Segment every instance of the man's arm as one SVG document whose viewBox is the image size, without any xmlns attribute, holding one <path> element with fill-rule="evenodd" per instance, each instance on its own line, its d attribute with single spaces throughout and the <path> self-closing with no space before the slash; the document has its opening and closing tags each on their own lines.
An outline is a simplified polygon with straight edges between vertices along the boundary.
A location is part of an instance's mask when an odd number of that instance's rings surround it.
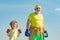
<svg viewBox="0 0 60 40">
<path fill-rule="evenodd" d="M 43 27 L 44 33 L 44 37 L 47 38 L 48 37 L 48 33 L 45 27 Z"/>
<path fill-rule="evenodd" d="M 28 18 L 26 28 L 29 29 L 30 27 L 30 20 Z"/>
<path fill-rule="evenodd" d="M 30 22 L 31 21 L 27 20 L 26 31 L 25 32 L 25 36 L 29 37 L 30 35 L 30 29 L 29 31 L 30 27 Z"/>
</svg>

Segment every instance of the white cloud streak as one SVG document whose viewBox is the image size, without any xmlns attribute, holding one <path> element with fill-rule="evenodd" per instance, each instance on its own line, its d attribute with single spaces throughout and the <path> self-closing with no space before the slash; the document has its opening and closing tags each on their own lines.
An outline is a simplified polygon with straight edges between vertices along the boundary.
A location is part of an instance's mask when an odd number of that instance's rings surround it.
<svg viewBox="0 0 60 40">
<path fill-rule="evenodd" d="M 60 8 L 57 8 L 54 10 L 59 11 L 60 11 Z"/>
</svg>

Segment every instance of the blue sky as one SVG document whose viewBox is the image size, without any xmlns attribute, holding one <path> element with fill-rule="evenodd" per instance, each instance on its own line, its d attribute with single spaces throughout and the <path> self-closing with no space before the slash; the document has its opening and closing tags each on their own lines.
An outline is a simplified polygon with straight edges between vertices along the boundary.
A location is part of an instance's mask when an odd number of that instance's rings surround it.
<svg viewBox="0 0 60 40">
<path fill-rule="evenodd" d="M 45 21 L 44 19 L 44 26 L 45 24 L 47 31 L 48 29 L 49 37 L 44 39 L 49 40 L 59 40 L 60 38 L 59 39 L 60 35 L 59 37 L 60 31 L 59 32 L 60 28 L 60 0 L 0 0 L 0 40 L 8 40 L 8 38 L 6 32 L 7 29 L 10 28 L 10 24 L 9 26 L 10 21 L 14 20 L 18 21 L 19 25 L 18 29 L 19 27 L 22 31 L 22 33 L 18 39 L 21 40 L 28 40 L 28 37 L 25 36 L 24 33 L 26 25 L 27 18 L 30 13 L 33 12 L 34 12 L 34 6 L 37 5 L 37 4 L 42 6 L 42 8 L 41 12 L 44 16 Z"/>
</svg>

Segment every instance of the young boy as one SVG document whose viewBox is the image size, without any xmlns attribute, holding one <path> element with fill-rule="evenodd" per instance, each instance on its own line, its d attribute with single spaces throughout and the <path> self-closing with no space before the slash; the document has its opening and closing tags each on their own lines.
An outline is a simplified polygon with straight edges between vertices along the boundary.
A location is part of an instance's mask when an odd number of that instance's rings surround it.
<svg viewBox="0 0 60 40">
<path fill-rule="evenodd" d="M 11 29 L 7 29 L 7 31 L 6 31 L 9 38 L 9 40 L 17 40 L 17 37 L 20 35 L 21 31 L 20 29 L 17 29 L 18 25 L 17 21 L 14 20 L 10 22 Z"/>
</svg>

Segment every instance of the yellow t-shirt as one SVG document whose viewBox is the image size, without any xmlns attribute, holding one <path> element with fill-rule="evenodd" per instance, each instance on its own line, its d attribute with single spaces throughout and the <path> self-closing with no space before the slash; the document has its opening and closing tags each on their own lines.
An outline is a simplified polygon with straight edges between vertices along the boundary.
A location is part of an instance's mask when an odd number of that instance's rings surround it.
<svg viewBox="0 0 60 40">
<path fill-rule="evenodd" d="M 42 27 L 43 25 L 43 21 L 44 19 L 42 14 L 36 15 L 34 11 L 33 13 L 31 13 L 28 17 L 29 21 L 30 19 L 31 26 L 38 27 Z"/>
</svg>

